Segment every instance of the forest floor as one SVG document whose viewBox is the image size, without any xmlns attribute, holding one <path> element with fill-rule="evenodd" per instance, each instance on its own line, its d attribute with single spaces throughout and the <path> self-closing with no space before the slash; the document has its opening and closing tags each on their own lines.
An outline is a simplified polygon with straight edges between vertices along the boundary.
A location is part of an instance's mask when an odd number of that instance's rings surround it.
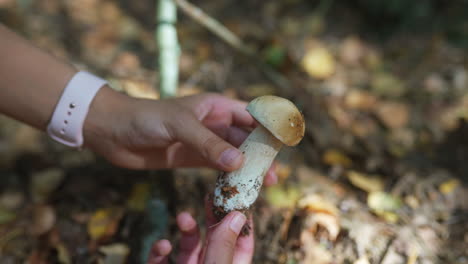
<svg viewBox="0 0 468 264">
<path fill-rule="evenodd" d="M 254 209 L 256 248 L 254 263 L 352 263 L 356 264 L 375 263 L 468 263 L 468 122 L 468 51 L 454 45 L 438 32 L 419 34 L 397 32 L 382 41 L 362 30 L 360 17 L 347 7 L 335 7 L 327 11 L 305 1 L 194 1 L 198 6 L 216 18 L 257 51 L 255 58 L 245 58 L 199 24 L 180 12 L 177 26 L 181 50 L 179 92 L 181 96 L 204 92 L 214 92 L 247 101 L 264 94 L 273 94 L 289 98 L 303 111 L 306 122 L 306 135 L 299 147 L 283 149 L 277 160 L 278 185 L 264 189 Z M 116 263 L 127 258 L 129 263 L 136 262 L 147 217 L 144 210 L 150 196 L 161 221 L 161 236 L 177 242 L 174 217 L 178 211 L 187 210 L 203 223 L 203 196 L 213 191 L 217 172 L 209 169 L 183 169 L 171 171 L 133 171 L 116 168 L 87 150 L 75 151 L 54 143 L 42 133 L 5 117 L 0 119 L 0 263 Z M 57 1 L 16 1 L 0 0 L 0 21 L 21 33 L 39 47 L 109 80 L 114 88 L 135 97 L 158 98 L 157 46 L 153 37 L 155 1 Z M 258 62 L 264 63 L 289 82 L 280 87 L 259 69 Z"/>
</svg>

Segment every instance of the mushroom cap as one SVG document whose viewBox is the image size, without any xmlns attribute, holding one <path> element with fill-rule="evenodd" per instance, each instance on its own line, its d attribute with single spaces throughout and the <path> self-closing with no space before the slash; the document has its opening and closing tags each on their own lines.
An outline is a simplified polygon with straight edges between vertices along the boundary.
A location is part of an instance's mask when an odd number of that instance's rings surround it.
<svg viewBox="0 0 468 264">
<path fill-rule="evenodd" d="M 290 146 L 294 146 L 298 144 L 304 136 L 305 128 L 305 122 L 302 114 L 292 102 L 284 98 L 268 95 L 256 98 L 249 103 L 247 107 L 247 111 L 262 125 L 270 131 L 275 137 L 286 145 Z"/>
</svg>

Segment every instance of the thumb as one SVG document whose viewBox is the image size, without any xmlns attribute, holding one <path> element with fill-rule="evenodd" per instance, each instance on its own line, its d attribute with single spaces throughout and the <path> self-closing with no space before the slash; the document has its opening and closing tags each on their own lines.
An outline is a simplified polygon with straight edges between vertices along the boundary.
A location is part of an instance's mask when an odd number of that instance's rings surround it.
<svg viewBox="0 0 468 264">
<path fill-rule="evenodd" d="M 237 169 L 242 165 L 244 157 L 240 151 L 207 128 L 197 119 L 191 114 L 184 115 L 178 115 L 183 118 L 174 119 L 169 122 L 171 133 L 178 141 L 193 148 L 198 152 L 211 164 L 218 169 L 225 171 L 232 171 Z"/>
<path fill-rule="evenodd" d="M 234 211 L 227 215 L 215 229 L 210 234 L 207 238 L 207 242 L 206 251 L 204 258 L 204 263 L 233 263 L 233 258 L 235 254 L 236 250 L 237 240 L 241 231 L 243 227 L 246 222 L 246 218 L 244 214 Z"/>
</svg>

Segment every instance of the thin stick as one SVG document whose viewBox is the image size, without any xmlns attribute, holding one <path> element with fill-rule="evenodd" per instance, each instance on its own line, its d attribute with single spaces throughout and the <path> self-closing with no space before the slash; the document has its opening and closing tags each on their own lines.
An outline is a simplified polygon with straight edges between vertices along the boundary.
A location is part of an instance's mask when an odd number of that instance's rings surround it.
<svg viewBox="0 0 468 264">
<path fill-rule="evenodd" d="M 254 50 L 248 46 L 240 39 L 222 24 L 213 18 L 208 15 L 202 10 L 189 2 L 185 0 L 174 0 L 181 11 L 182 11 L 186 14 L 199 23 L 204 26 L 216 35 L 222 39 L 238 51 L 245 55 L 250 56 L 254 55 Z"/>
<path fill-rule="evenodd" d="M 178 66 L 180 51 L 180 49 L 177 38 L 177 34 L 175 26 L 177 19 L 176 15 L 177 13 L 176 6 L 172 0 L 158 0 L 157 21 L 158 24 L 156 32 L 156 37 L 160 52 L 158 62 L 159 62 L 160 78 L 160 94 L 161 98 L 173 97 L 176 96 L 178 83 Z"/>
<path fill-rule="evenodd" d="M 288 79 L 267 64 L 257 58 L 255 50 L 248 46 L 244 42 L 228 29 L 216 20 L 197 7 L 185 0 L 174 0 L 181 11 L 190 17 L 227 43 L 237 51 L 251 60 L 271 82 L 280 88 L 285 92 L 290 90 L 290 85 Z"/>
</svg>

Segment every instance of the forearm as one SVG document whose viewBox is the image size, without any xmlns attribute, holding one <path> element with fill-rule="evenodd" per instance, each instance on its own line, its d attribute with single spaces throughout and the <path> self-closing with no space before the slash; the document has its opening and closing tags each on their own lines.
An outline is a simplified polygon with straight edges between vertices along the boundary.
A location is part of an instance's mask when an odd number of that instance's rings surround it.
<svg viewBox="0 0 468 264">
<path fill-rule="evenodd" d="M 0 23 L 0 112 L 20 121 L 24 122 L 39 129 L 44 130 L 50 118 L 66 84 L 77 71 L 71 66 L 57 59 L 32 45 L 26 40 L 11 31 Z"/>
</svg>

